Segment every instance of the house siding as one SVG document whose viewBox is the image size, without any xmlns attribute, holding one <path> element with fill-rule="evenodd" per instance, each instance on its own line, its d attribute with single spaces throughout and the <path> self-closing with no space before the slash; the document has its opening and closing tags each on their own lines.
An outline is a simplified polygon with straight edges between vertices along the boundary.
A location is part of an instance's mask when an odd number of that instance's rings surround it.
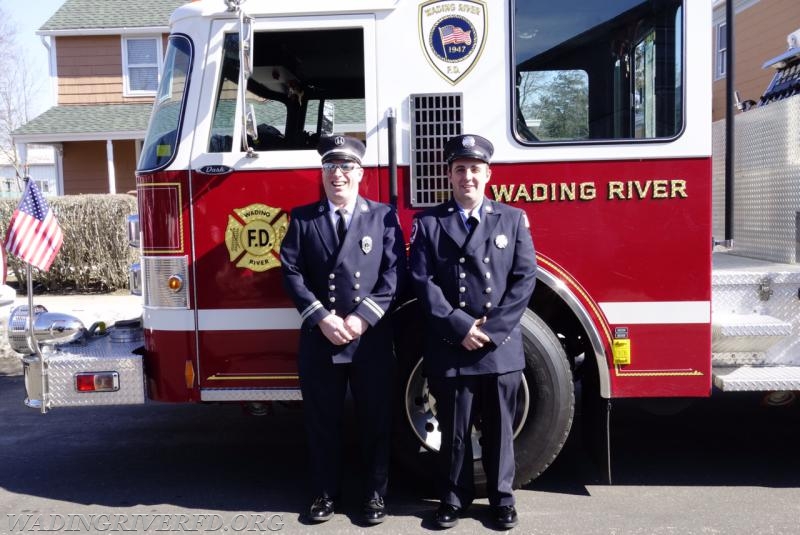
<svg viewBox="0 0 800 535">
<path fill-rule="evenodd" d="M 56 37 L 58 80 L 58 105 L 85 104 L 107 104 L 152 102 L 153 96 L 123 96 L 122 41 L 120 35 L 102 36 Z"/>
<path fill-rule="evenodd" d="M 743 100 L 752 100 L 757 102 L 773 77 L 774 69 L 761 69 L 764 62 L 782 53 L 787 49 L 786 36 L 800 27 L 800 8 L 797 0 L 761 0 L 735 15 L 734 28 L 734 67 L 735 89 Z M 726 99 L 726 77 L 713 81 L 712 92 L 712 120 L 716 121 L 725 117 Z M 712 53 L 716 62 L 716 35 Z M 724 4 L 719 8 L 722 12 L 720 20 L 724 20 Z"/>
<path fill-rule="evenodd" d="M 136 192 L 136 182 L 135 173 L 137 160 L 136 155 L 135 142 L 132 140 L 119 140 L 113 142 L 113 146 L 115 167 L 116 193 L 123 193 L 131 191 Z"/>
<path fill-rule="evenodd" d="M 64 191 L 65 195 L 100 193 L 109 193 L 108 178 L 108 169 L 106 151 L 106 141 L 92 141 L 90 142 L 71 142 L 63 143 L 63 159 Z M 116 187 L 117 194 L 135 189 L 135 143 L 131 140 L 113 141 Z"/>
</svg>

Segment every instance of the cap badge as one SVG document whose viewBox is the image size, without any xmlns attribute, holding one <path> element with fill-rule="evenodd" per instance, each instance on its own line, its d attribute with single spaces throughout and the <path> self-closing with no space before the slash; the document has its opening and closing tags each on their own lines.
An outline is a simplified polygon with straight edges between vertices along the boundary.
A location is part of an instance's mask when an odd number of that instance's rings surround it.
<svg viewBox="0 0 800 535">
<path fill-rule="evenodd" d="M 465 136 L 462 140 L 462 146 L 465 148 L 469 148 L 467 149 L 474 147 L 476 142 L 475 141 L 474 137 L 470 136 Z"/>
<path fill-rule="evenodd" d="M 499 234 L 501 235 L 496 236 L 494 242 L 497 248 L 502 249 L 506 248 L 508 244 L 508 238 L 503 234 Z"/>
<path fill-rule="evenodd" d="M 336 136 L 333 141 L 336 146 L 341 146 L 345 144 L 345 138 L 342 136 Z"/>
<path fill-rule="evenodd" d="M 372 238 L 369 236 L 365 236 L 360 240 L 361 248 L 364 254 L 368 254 L 371 252 L 372 248 Z"/>
</svg>

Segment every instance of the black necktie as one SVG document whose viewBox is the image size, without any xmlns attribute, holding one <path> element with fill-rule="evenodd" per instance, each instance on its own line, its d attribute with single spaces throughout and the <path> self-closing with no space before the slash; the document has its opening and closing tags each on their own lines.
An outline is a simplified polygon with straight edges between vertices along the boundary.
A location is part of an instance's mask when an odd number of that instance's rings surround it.
<svg viewBox="0 0 800 535">
<path fill-rule="evenodd" d="M 474 232 L 479 223 L 479 221 L 476 217 L 472 216 L 469 216 L 466 222 L 468 230 L 468 234 L 467 239 L 469 239 Z"/>
<path fill-rule="evenodd" d="M 345 213 L 343 209 L 339 209 L 335 212 L 338 216 L 336 228 L 337 237 L 338 237 L 339 244 L 342 244 L 344 240 L 346 232 L 345 219 Z"/>
</svg>

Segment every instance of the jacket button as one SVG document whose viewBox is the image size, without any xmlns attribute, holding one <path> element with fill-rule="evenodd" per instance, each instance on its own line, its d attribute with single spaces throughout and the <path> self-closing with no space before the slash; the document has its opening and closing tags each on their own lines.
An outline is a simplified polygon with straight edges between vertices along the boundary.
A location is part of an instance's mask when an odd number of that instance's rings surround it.
<svg viewBox="0 0 800 535">
<path fill-rule="evenodd" d="M 329 274 L 329 279 L 332 280 L 335 278 L 335 274 L 334 273 L 330 273 L 332 274 Z"/>
<path fill-rule="evenodd" d="M 459 291 L 460 293 L 464 293 L 466 292 L 466 288 L 464 286 L 460 286 L 462 287 L 459 287 Z"/>
<path fill-rule="evenodd" d="M 464 279 L 466 276 L 466 274 L 462 272 L 462 273 L 459 274 L 459 278 L 462 279 Z"/>
<path fill-rule="evenodd" d="M 357 283 L 355 285 L 354 283 L 353 289 L 356 290 L 360 289 L 360 285 L 361 284 Z"/>
<path fill-rule="evenodd" d="M 462 301 L 463 302 L 459 302 L 459 306 L 460 308 L 464 308 L 466 305 L 466 303 Z"/>
<path fill-rule="evenodd" d="M 329 286 L 329 290 L 332 291 L 334 291 L 336 288 L 336 286 L 332 284 Z"/>
<path fill-rule="evenodd" d="M 336 300 L 337 299 L 333 296 L 332 295 L 329 299 L 330 304 L 331 303 L 334 303 Z"/>
<path fill-rule="evenodd" d="M 485 308 L 490 308 L 492 307 L 492 303 L 491 302 L 487 302 L 485 305 Z"/>
<path fill-rule="evenodd" d="M 492 291 L 491 287 L 487 287 L 485 290 L 485 293 L 488 294 L 492 292 Z"/>
<path fill-rule="evenodd" d="M 483 260 L 483 263 L 488 264 L 490 261 L 489 257 L 485 257 Z"/>
<path fill-rule="evenodd" d="M 463 264 L 465 262 L 465 258 L 464 257 L 460 257 L 458 261 Z"/>
<path fill-rule="evenodd" d="M 357 271 L 354 273 L 354 277 L 356 278 L 360 278 L 360 273 L 361 272 Z"/>
<path fill-rule="evenodd" d="M 490 272 L 486 272 L 485 277 L 487 279 L 491 279 L 491 274 Z"/>
<path fill-rule="evenodd" d="M 356 296 L 353 300 L 353 302 L 358 303 L 362 300 L 361 299 L 359 296 Z"/>
</svg>

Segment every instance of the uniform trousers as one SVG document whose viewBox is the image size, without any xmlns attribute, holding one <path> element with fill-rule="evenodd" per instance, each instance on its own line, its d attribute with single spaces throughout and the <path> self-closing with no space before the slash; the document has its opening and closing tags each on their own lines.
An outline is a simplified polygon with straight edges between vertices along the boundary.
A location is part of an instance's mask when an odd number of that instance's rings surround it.
<svg viewBox="0 0 800 535">
<path fill-rule="evenodd" d="M 329 356 L 324 354 L 306 355 L 297 360 L 304 406 L 304 417 L 308 441 L 312 489 L 315 496 L 334 498 L 339 496 L 342 478 L 343 415 L 347 388 L 349 384 L 355 410 L 363 467 L 364 500 L 386 496 L 387 492 L 391 423 L 392 360 L 385 355 L 357 353 L 350 364 L 334 364 Z"/>
<path fill-rule="evenodd" d="M 487 489 L 490 505 L 515 505 L 512 490 L 515 471 L 515 463 L 513 445 L 513 423 L 522 371 L 500 374 L 462 375 L 455 377 L 428 377 L 428 384 L 436 401 L 437 417 L 442 436 L 441 448 L 438 457 L 439 481 L 443 487 L 440 492 L 441 502 L 463 508 L 469 506 L 475 495 L 473 475 L 473 453 L 471 429 L 477 417 L 481 417 L 480 428 L 481 432 L 482 462 L 487 480 Z"/>
</svg>

